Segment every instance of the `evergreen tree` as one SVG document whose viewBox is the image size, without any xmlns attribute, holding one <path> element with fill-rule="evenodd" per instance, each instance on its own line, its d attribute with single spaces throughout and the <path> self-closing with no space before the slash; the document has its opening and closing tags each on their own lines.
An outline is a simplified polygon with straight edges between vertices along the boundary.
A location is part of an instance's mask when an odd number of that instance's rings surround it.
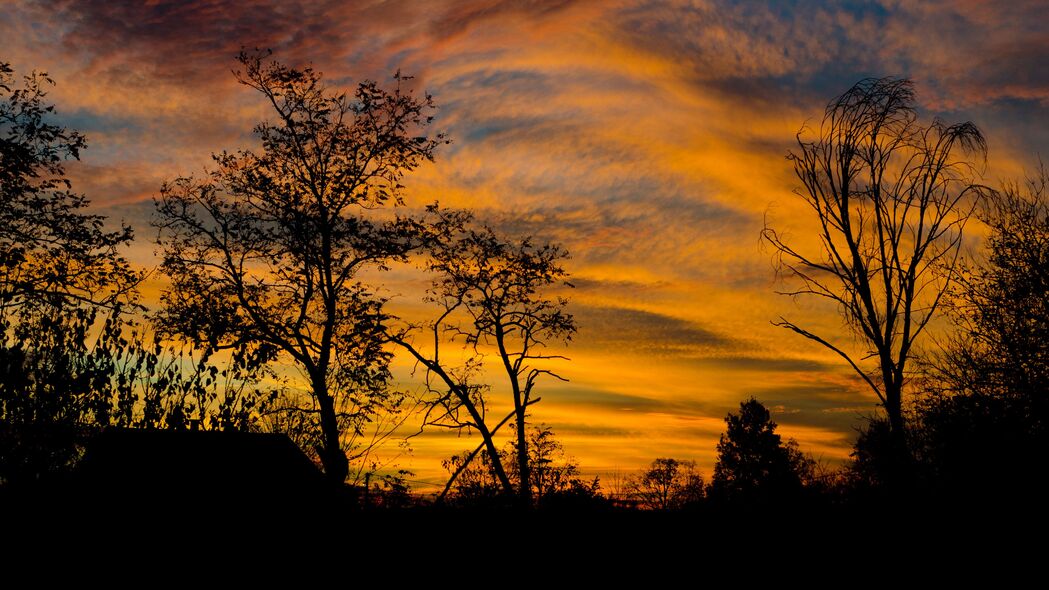
<svg viewBox="0 0 1049 590">
<path fill-rule="evenodd" d="M 753 398 L 741 403 L 739 414 L 729 413 L 726 417 L 727 431 L 721 435 L 717 448 L 718 455 L 710 488 L 710 497 L 716 500 L 767 503 L 795 497 L 800 493 L 804 479 L 812 472 L 813 462 L 802 454 L 793 440 L 784 443 L 776 432 L 777 424 L 773 422 L 769 411 L 762 403 Z"/>
</svg>

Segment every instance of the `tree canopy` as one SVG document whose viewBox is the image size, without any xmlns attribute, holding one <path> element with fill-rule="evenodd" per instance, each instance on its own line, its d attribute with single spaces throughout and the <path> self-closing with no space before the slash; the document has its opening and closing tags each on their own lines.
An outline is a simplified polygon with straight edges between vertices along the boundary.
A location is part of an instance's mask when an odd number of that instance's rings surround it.
<svg viewBox="0 0 1049 590">
<path fill-rule="evenodd" d="M 157 202 L 156 224 L 163 253 L 162 269 L 172 281 L 164 293 L 161 326 L 169 332 L 222 349 L 250 348 L 261 364 L 283 357 L 303 372 L 309 385 L 306 400 L 288 400 L 285 410 L 307 416 L 319 434 L 317 452 L 331 480 L 343 482 L 349 471 L 344 434 L 360 434 L 376 411 L 398 405 L 399 398 L 388 386 L 390 353 L 385 348 L 385 301 L 359 274 L 366 269 L 384 269 L 404 259 L 423 242 L 418 221 L 385 212 L 402 203 L 403 176 L 432 157 L 444 138 L 426 134 L 434 106 L 431 96 L 416 97 L 405 85 L 406 77 L 396 74 L 392 89 L 364 80 L 351 96 L 327 87 L 320 74 L 308 67 L 295 69 L 271 59 L 266 51 L 240 53 L 237 81 L 258 92 L 271 108 L 275 120 L 260 122 L 254 130 L 262 149 L 215 154 L 215 168 L 204 178 L 179 178 L 165 185 Z"/>
<path fill-rule="evenodd" d="M 17 83 L 9 63 L 0 62 L 0 323 L 9 328 L 12 314 L 27 306 L 42 305 L 65 307 L 72 305 L 111 306 L 126 303 L 139 279 L 120 252 L 133 238 L 131 227 L 124 225 L 113 231 L 105 229 L 103 216 L 87 213 L 89 201 L 74 191 L 65 171 L 65 161 L 79 158 L 87 143 L 83 135 L 54 122 L 54 106 L 46 102 L 47 88 L 55 82 L 44 73 L 32 72 Z"/>
</svg>

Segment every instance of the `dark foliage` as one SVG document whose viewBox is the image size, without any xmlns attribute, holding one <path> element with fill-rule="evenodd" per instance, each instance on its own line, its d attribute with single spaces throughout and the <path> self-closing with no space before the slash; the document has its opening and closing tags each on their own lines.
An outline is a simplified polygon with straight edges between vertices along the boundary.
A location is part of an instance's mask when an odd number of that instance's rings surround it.
<svg viewBox="0 0 1049 590">
<path fill-rule="evenodd" d="M 1040 415 L 1027 403 L 1015 396 L 973 393 L 930 399 L 919 412 L 920 426 L 915 447 L 919 449 L 918 459 L 923 470 L 923 481 L 930 495 L 944 499 L 977 502 L 1012 502 L 1026 504 L 1043 499 L 1047 490 L 1043 474 L 1049 466 L 1045 453 L 1049 440 L 1044 414 Z"/>
<path fill-rule="evenodd" d="M 161 341 L 135 315 L 141 310 L 136 289 L 141 277 L 120 253 L 133 237 L 129 226 L 108 232 L 104 217 L 87 213 L 88 199 L 73 192 L 62 162 L 78 156 L 87 143 L 82 135 L 52 122 L 53 107 L 44 102 L 46 86 L 53 82 L 44 74 L 32 74 L 16 87 L 10 67 L 0 62 L 0 337 L 0 484 L 19 486 L 66 476 L 79 459 L 88 440 L 107 426 L 178 429 L 252 429 L 269 394 L 257 387 L 262 376 L 243 350 L 220 360 L 213 349 L 198 349 Z"/>
<path fill-rule="evenodd" d="M 1049 197 L 1046 171 L 1042 169 L 1023 186 L 1007 183 L 1002 190 L 988 195 L 977 214 L 989 229 L 985 259 L 966 264 L 952 290 L 949 310 L 956 329 L 938 357 L 932 359 L 926 384 L 927 392 L 914 409 L 917 421 L 913 434 L 924 485 L 937 495 L 953 497 L 1033 498 L 1043 490 L 1039 474 L 1049 466 L 1043 451 L 1049 441 Z"/>
<path fill-rule="evenodd" d="M 140 277 L 129 266 L 118 250 L 132 241 L 132 230 L 127 226 L 107 232 L 103 217 L 87 213 L 88 200 L 73 191 L 64 169 L 65 160 L 78 159 L 87 142 L 83 135 L 53 122 L 54 107 L 45 102 L 47 87 L 54 83 L 46 74 L 34 72 L 17 84 L 9 64 L 0 61 L 0 321 L 6 330 L 20 319 L 16 316 L 23 308 L 32 307 L 43 313 L 71 308 L 109 306 L 128 300 Z"/>
<path fill-rule="evenodd" d="M 1046 296 L 1049 291 L 1049 177 L 1043 169 L 1024 189 L 1014 184 L 988 196 L 979 212 L 979 216 L 989 229 L 986 259 L 982 264 L 967 264 L 952 292 L 950 314 L 958 329 L 936 364 L 934 376 L 941 393 L 974 393 L 1020 397 L 1029 403 L 1044 405 L 1049 396 L 1049 300 Z"/>
<path fill-rule="evenodd" d="M 676 510 L 694 508 L 704 499 L 704 483 L 694 461 L 682 461 L 671 458 L 658 458 L 653 461 L 648 469 L 639 474 L 628 482 L 629 496 L 642 508 L 653 510 Z"/>
<path fill-rule="evenodd" d="M 852 460 L 847 467 L 844 494 L 848 499 L 863 502 L 888 499 L 901 499 L 914 492 L 914 470 L 916 466 L 911 452 L 901 453 L 899 447 L 899 438 L 892 435 L 889 424 L 886 419 L 870 418 L 859 431 L 851 456 Z M 912 446 L 915 425 L 913 420 L 907 439 L 907 448 Z"/>
<path fill-rule="evenodd" d="M 785 443 L 775 431 L 777 427 L 766 407 L 754 398 L 741 403 L 739 413 L 729 413 L 725 419 L 727 427 L 717 446 L 718 456 L 716 461 L 709 491 L 710 498 L 715 501 L 760 504 L 796 501 L 802 496 L 804 484 L 813 478 L 815 464 L 800 451 L 796 442 L 792 440 Z"/>
<path fill-rule="evenodd" d="M 73 192 L 64 171 L 65 160 L 78 157 L 87 142 L 82 135 L 52 122 L 54 107 L 45 102 L 47 86 L 54 84 L 46 74 L 34 72 L 17 84 L 11 66 L 0 61 L 0 483 L 34 480 L 67 467 L 76 457 L 83 424 L 99 413 L 107 415 L 109 399 L 96 389 L 99 382 L 109 380 L 105 359 L 93 354 L 88 332 L 99 317 L 108 319 L 99 339 L 111 344 L 116 336 L 112 327 L 126 308 L 134 306 L 134 288 L 139 278 L 118 251 L 132 240 L 132 230 L 125 226 L 113 232 L 104 230 L 104 218 L 86 213 L 87 199 Z"/>
</svg>

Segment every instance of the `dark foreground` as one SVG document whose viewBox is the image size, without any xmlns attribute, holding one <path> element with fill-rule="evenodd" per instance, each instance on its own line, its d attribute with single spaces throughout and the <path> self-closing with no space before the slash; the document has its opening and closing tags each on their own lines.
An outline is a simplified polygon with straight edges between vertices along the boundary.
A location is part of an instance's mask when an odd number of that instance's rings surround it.
<svg viewBox="0 0 1049 590">
<path fill-rule="evenodd" d="M 346 505 L 335 493 L 324 497 L 229 497 L 224 490 L 191 498 L 162 494 L 147 498 L 103 497 L 77 490 L 52 490 L 31 495 L 7 493 L 0 497 L 6 555 L 13 566 L 45 556 L 91 562 L 93 557 L 130 567 L 219 567 L 287 574 L 300 566 L 319 571 L 338 562 L 395 579 L 429 572 L 440 577 L 495 571 L 530 577 L 554 567 L 575 579 L 589 575 L 605 578 L 618 572 L 645 572 L 656 577 L 695 569 L 695 576 L 730 573 L 748 580 L 850 569 L 853 574 L 881 578 L 903 567 L 949 571 L 954 575 L 1012 563 L 1012 568 L 995 570 L 1003 577 L 1045 561 L 1046 508 L 1003 503 L 965 506 L 931 502 L 890 506 L 753 507 L 726 506 L 676 512 L 605 509 L 532 511 L 427 507 L 363 510 Z"/>
</svg>

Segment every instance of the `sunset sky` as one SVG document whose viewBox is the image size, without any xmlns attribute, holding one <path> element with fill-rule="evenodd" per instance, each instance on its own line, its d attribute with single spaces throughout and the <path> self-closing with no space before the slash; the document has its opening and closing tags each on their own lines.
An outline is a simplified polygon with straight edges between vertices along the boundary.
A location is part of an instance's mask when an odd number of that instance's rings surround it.
<svg viewBox="0 0 1049 590">
<path fill-rule="evenodd" d="M 696 460 L 708 476 L 725 414 L 751 395 L 771 407 L 784 435 L 796 437 L 802 449 L 833 463 L 846 458 L 863 417 L 876 412 L 875 399 L 832 353 L 769 323 L 783 314 L 846 345 L 850 342 L 834 309 L 778 295 L 771 253 L 758 240 L 765 219 L 803 243 L 813 231 L 802 202 L 792 192 L 798 184 L 785 157 L 802 125 L 818 121 L 825 103 L 865 76 L 908 76 L 914 80 L 923 117 L 975 122 L 988 137 L 989 153 L 983 183 L 1020 178 L 1049 153 L 1049 46 L 1044 1 L 855 2 L 589 1 L 549 0 L 232 2 L 204 1 L 97 2 L 0 0 L 0 61 L 10 61 L 18 73 L 45 69 L 58 83 L 50 95 L 62 123 L 85 133 L 90 146 L 69 169 L 77 190 L 87 195 L 99 212 L 135 225 L 139 237 L 131 258 L 145 267 L 156 265 L 149 216 L 162 181 L 203 170 L 212 152 L 254 145 L 250 128 L 268 113 L 258 94 L 234 82 L 234 57 L 242 46 L 272 48 L 277 58 L 294 66 L 312 62 L 330 84 L 348 89 L 365 77 L 387 83 L 399 68 L 440 107 L 434 126 L 452 139 L 435 160 L 406 179 L 409 202 L 468 207 L 496 227 L 561 243 L 570 251 L 571 308 L 581 329 L 558 368 L 570 383 L 541 383 L 532 421 L 551 426 L 586 474 L 631 471 L 659 456 Z M 426 433 L 412 440 L 413 453 L 399 461 L 422 482 L 442 480 L 439 458 L 474 447 L 479 440 Z M 395 270 L 388 279 L 394 306 L 419 313 L 420 285 Z M 398 375 L 407 378 L 407 361 L 399 361 Z M 493 396 L 506 392 L 495 379 Z"/>
</svg>

